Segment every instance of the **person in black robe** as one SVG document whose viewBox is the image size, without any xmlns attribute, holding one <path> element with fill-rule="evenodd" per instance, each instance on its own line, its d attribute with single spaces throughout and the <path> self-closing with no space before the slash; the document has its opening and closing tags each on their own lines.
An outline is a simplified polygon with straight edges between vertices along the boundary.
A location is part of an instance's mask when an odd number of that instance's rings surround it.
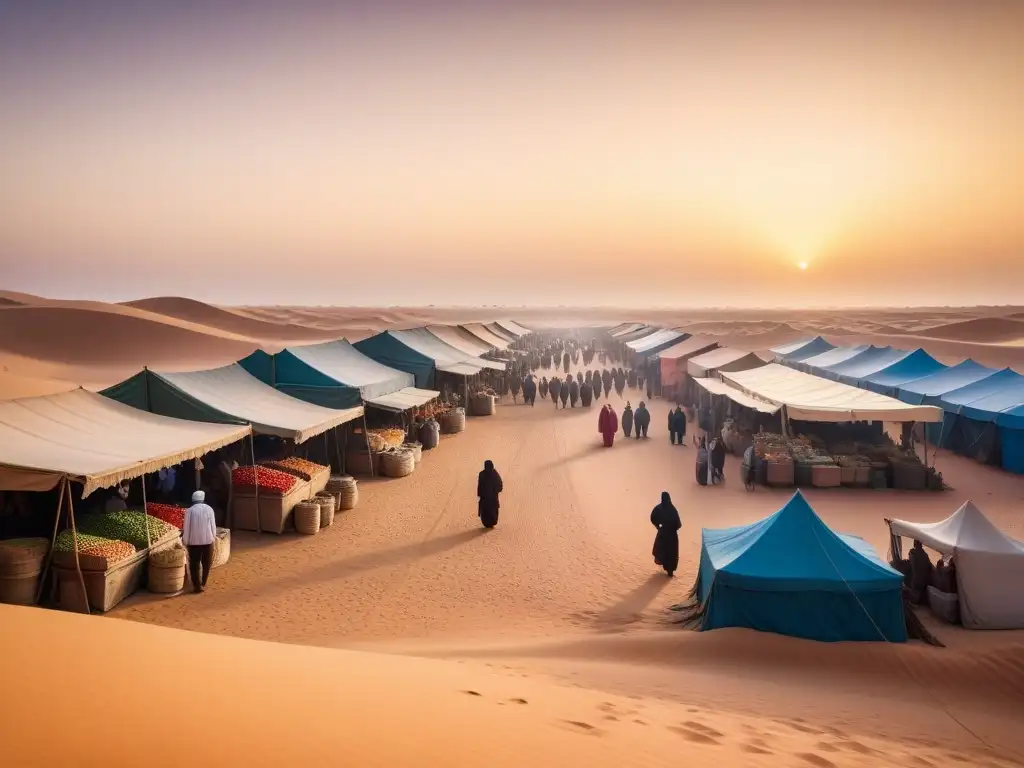
<svg viewBox="0 0 1024 768">
<path fill-rule="evenodd" d="M 617 394 L 621 397 L 625 388 L 626 378 L 624 374 L 621 369 L 616 374 L 614 383 Z"/>
<path fill-rule="evenodd" d="M 590 407 L 593 400 L 593 388 L 589 380 L 585 380 L 583 384 L 580 387 L 580 396 L 582 407 Z"/>
<path fill-rule="evenodd" d="M 724 482 L 724 469 L 726 453 L 725 442 L 720 438 L 716 438 L 712 443 L 710 451 L 710 459 L 712 474 L 712 482 Z"/>
<path fill-rule="evenodd" d="M 570 392 L 570 383 L 573 381 L 571 377 L 567 375 L 566 380 L 561 384 L 560 397 L 563 409 L 566 408 Z"/>
<path fill-rule="evenodd" d="M 570 367 L 570 356 L 569 352 L 565 352 L 563 356 L 563 364 L 564 372 L 568 374 Z"/>
<path fill-rule="evenodd" d="M 483 469 L 478 475 L 478 484 L 477 488 L 478 502 L 478 514 L 483 525 L 486 529 L 491 529 L 497 524 L 499 515 L 499 495 L 503 490 L 503 484 L 501 476 L 495 469 L 492 460 L 486 460 Z"/>
<path fill-rule="evenodd" d="M 646 438 L 650 421 L 650 412 L 647 410 L 645 402 L 642 401 L 634 413 L 634 425 L 635 435 L 637 439 Z"/>
<path fill-rule="evenodd" d="M 608 380 L 604 381 L 603 386 L 604 395 L 606 399 L 610 396 L 611 384 L 610 376 Z"/>
<path fill-rule="evenodd" d="M 536 398 L 538 385 L 534 376 L 531 374 L 526 379 L 524 383 L 524 399 L 531 407 L 534 406 Z"/>
<path fill-rule="evenodd" d="M 513 375 L 510 385 L 511 389 L 511 392 L 514 403 L 516 403 L 522 386 L 522 382 L 518 375 Z"/>
<path fill-rule="evenodd" d="M 575 408 L 580 396 L 580 384 L 574 379 L 570 379 L 569 388 L 569 395 L 571 407 Z"/>
<path fill-rule="evenodd" d="M 630 388 L 637 388 L 637 374 L 635 370 L 631 368 L 627 375 L 627 383 Z"/>
<path fill-rule="evenodd" d="M 706 438 L 701 437 L 699 442 L 696 461 L 696 479 L 699 484 L 706 486 L 708 483 L 709 454 L 706 443 Z"/>
<path fill-rule="evenodd" d="M 542 377 L 541 381 L 539 385 L 539 389 L 540 395 L 542 400 L 547 398 L 548 390 L 548 381 L 546 377 Z"/>
<path fill-rule="evenodd" d="M 558 408 L 559 399 L 562 386 L 561 379 L 556 376 L 550 381 L 549 390 L 551 397 L 556 409 Z"/>
<path fill-rule="evenodd" d="M 668 576 L 672 577 L 678 566 L 679 554 L 679 543 L 678 532 L 681 528 L 681 519 L 667 492 L 662 492 L 661 501 L 652 511 L 650 521 L 657 531 L 652 552 L 655 563 L 663 568 Z"/>
<path fill-rule="evenodd" d="M 668 420 L 670 432 L 670 440 L 672 444 L 684 445 L 684 440 L 686 433 L 686 416 L 681 407 L 677 405 L 675 411 L 670 411 Z"/>
<path fill-rule="evenodd" d="M 630 438 L 633 424 L 633 410 L 628 400 L 622 413 L 620 421 L 625 438 Z"/>
<path fill-rule="evenodd" d="M 601 395 L 602 387 L 600 376 L 596 375 L 592 377 L 591 383 L 593 395 L 595 401 L 600 399 Z"/>
<path fill-rule="evenodd" d="M 910 570 L 909 585 L 913 601 L 918 604 L 924 604 L 927 598 L 927 588 L 932 582 L 934 567 L 920 540 L 915 540 L 908 556 Z"/>
<path fill-rule="evenodd" d="M 577 371 L 576 378 L 577 383 L 581 385 L 583 385 L 582 384 L 584 380 L 584 376 L 582 371 Z"/>
</svg>

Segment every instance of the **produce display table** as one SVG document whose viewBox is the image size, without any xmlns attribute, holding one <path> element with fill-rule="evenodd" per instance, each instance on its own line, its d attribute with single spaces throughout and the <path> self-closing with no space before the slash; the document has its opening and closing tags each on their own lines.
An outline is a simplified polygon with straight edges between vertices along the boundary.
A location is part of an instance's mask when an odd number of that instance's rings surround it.
<svg viewBox="0 0 1024 768">
<path fill-rule="evenodd" d="M 295 505 L 312 495 L 310 483 L 300 480 L 290 492 L 282 496 L 261 492 L 258 496 L 258 512 L 257 508 L 257 495 L 254 489 L 234 489 L 232 500 L 232 528 L 239 530 L 258 531 L 281 534 L 285 529 Z M 329 476 L 329 471 L 325 473 L 324 487 Z"/>
<path fill-rule="evenodd" d="M 325 489 L 331 475 L 331 471 L 329 467 L 325 467 L 323 471 L 311 476 L 311 480 L 309 482 L 309 495 L 311 496 Z"/>
</svg>

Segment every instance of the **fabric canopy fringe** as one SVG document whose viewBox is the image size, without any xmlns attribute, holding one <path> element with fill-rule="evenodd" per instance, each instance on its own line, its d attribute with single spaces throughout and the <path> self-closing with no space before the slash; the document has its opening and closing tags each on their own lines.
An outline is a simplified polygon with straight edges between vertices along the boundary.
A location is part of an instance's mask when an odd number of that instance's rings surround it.
<svg viewBox="0 0 1024 768">
<path fill-rule="evenodd" d="M 707 603 L 702 603 L 699 597 L 700 589 L 700 580 L 698 576 L 686 597 L 685 601 L 670 608 L 676 615 L 674 623 L 690 629 L 699 629 L 703 623 L 706 612 Z"/>
</svg>

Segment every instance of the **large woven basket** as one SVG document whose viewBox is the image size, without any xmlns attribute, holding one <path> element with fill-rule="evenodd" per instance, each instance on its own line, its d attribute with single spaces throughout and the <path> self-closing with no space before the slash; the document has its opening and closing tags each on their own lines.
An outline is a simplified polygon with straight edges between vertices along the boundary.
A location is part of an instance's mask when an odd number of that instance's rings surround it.
<svg viewBox="0 0 1024 768">
<path fill-rule="evenodd" d="M 42 570 L 38 570 L 34 573 L 25 574 L 18 576 L 0 576 L 0 603 L 18 605 L 33 605 L 36 601 L 36 595 Z"/>
<path fill-rule="evenodd" d="M 340 511 L 351 510 L 358 504 L 359 498 L 358 483 L 354 482 L 343 487 L 340 492 L 340 503 L 338 509 Z"/>
<path fill-rule="evenodd" d="M 295 527 L 298 533 L 306 535 L 314 535 L 319 531 L 320 525 L 320 504 L 316 501 L 304 501 L 298 503 L 293 509 L 294 521 Z"/>
<path fill-rule="evenodd" d="M 36 539 L 18 539 L 16 544 L 12 541 L 0 542 L 0 577 L 4 577 L 16 579 L 31 576 L 40 572 L 49 547 L 49 540 L 42 538 Z"/>
<path fill-rule="evenodd" d="M 229 561 L 231 547 L 230 530 L 226 528 L 217 528 L 217 535 L 213 547 L 213 554 L 211 560 L 211 568 L 215 568 L 223 565 Z"/>
<path fill-rule="evenodd" d="M 466 414 L 464 408 L 454 408 L 442 417 L 441 422 L 441 427 L 445 434 L 455 434 L 464 431 L 466 424 Z"/>
<path fill-rule="evenodd" d="M 336 502 L 335 496 L 329 492 L 325 491 L 317 492 L 315 499 L 320 507 L 320 529 L 325 528 L 331 525 L 334 521 Z"/>
<path fill-rule="evenodd" d="M 496 414 L 496 398 L 490 395 L 482 394 L 472 396 L 469 403 L 471 412 L 474 416 L 489 416 Z"/>
<path fill-rule="evenodd" d="M 402 445 L 403 448 L 410 450 L 413 454 L 415 464 L 419 464 L 422 459 L 422 444 L 417 441 L 412 442 L 407 442 Z"/>
<path fill-rule="evenodd" d="M 386 476 L 396 478 L 404 477 L 409 475 L 415 470 L 415 462 L 412 451 L 399 449 L 395 449 L 381 454 L 381 473 Z"/>
<path fill-rule="evenodd" d="M 186 565 L 187 559 L 187 553 L 185 547 L 179 544 L 157 551 L 151 552 L 149 556 L 149 564 L 152 567 L 165 568 L 172 568 Z"/>
<path fill-rule="evenodd" d="M 184 560 L 180 565 L 165 566 L 159 565 L 151 559 L 148 566 L 147 583 L 147 589 L 156 594 L 176 594 L 184 589 L 186 570 Z"/>
</svg>

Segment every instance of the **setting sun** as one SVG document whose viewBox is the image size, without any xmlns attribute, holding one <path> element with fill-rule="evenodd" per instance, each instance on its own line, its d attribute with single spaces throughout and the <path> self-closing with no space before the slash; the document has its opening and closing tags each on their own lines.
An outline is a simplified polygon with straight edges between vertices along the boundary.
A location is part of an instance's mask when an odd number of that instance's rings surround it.
<svg viewBox="0 0 1024 768">
<path fill-rule="evenodd" d="M 800 270 L 806 270 L 808 267 L 808 262 L 804 261 L 800 261 L 802 262 L 799 262 L 798 266 Z"/>
</svg>

